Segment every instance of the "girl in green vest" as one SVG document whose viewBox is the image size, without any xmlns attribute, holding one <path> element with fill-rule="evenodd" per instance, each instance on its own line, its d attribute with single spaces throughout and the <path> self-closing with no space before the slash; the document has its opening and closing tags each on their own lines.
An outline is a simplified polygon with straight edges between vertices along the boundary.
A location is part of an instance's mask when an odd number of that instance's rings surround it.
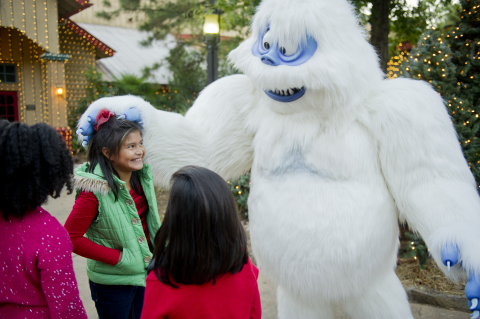
<svg viewBox="0 0 480 319">
<path fill-rule="evenodd" d="M 143 160 L 146 152 L 143 143 L 141 126 L 138 122 L 126 120 L 124 115 L 119 117 L 106 109 L 101 109 L 96 116 L 90 118 L 91 127 L 79 132 L 83 135 L 89 134 L 88 143 L 88 162 L 75 170 L 74 182 L 77 195 L 74 206 L 65 226 L 73 243 L 73 252 L 87 258 L 87 269 L 92 297 L 100 319 L 116 318 L 121 319 L 140 318 L 143 302 L 146 277 L 146 268 L 150 261 L 154 247 L 153 238 L 160 226 L 151 168 Z"/>
</svg>

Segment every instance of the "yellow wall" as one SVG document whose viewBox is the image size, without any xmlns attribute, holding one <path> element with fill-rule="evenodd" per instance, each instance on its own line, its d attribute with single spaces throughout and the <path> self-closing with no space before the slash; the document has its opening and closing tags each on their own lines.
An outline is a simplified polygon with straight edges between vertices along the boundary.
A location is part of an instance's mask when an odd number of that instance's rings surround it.
<svg viewBox="0 0 480 319">
<path fill-rule="evenodd" d="M 88 83 L 84 74 L 89 70 L 95 68 L 96 51 L 94 46 L 65 26 L 61 26 L 59 29 L 60 43 L 60 52 L 66 54 L 70 54 L 71 58 L 65 63 L 66 97 L 68 115 L 70 119 L 79 105 L 79 100 L 86 96 L 86 90 Z"/>
<path fill-rule="evenodd" d="M 0 91 L 17 91 L 19 121 L 29 124 L 45 122 L 55 127 L 63 127 L 68 125 L 67 117 L 78 107 L 79 100 L 86 95 L 86 88 L 88 84 L 84 74 L 88 70 L 95 67 L 96 51 L 95 47 L 65 26 L 58 26 L 57 0 L 0 0 L 0 64 L 15 64 L 17 68 L 17 83 L 12 84 L 0 83 Z M 39 57 L 45 52 L 57 54 L 62 53 L 71 55 L 71 59 L 64 61 L 46 61 Z M 58 95 L 56 91 L 57 87 L 63 87 L 64 94 Z M 35 106 L 35 110 L 27 110 L 27 105 Z"/>
<path fill-rule="evenodd" d="M 68 124 L 67 118 L 65 76 L 64 61 L 48 61 L 43 64 L 44 91 L 45 101 L 48 106 L 45 110 L 46 113 L 44 117 L 46 122 L 55 127 L 66 127 Z M 60 95 L 56 94 L 56 89 L 60 87 L 64 92 Z"/>
<path fill-rule="evenodd" d="M 17 83 L 13 84 L 5 83 L 0 83 L 0 91 L 17 91 L 19 120 L 21 122 L 32 124 L 48 120 L 45 116 L 45 105 L 43 97 L 42 63 L 38 56 L 44 52 L 40 47 L 27 39 L 22 33 L 15 29 L 0 27 L 0 40 L 1 44 L 0 51 L 0 64 L 17 64 Z M 35 105 L 35 111 L 26 111 L 26 105 Z"/>
<path fill-rule="evenodd" d="M 58 28 L 58 23 L 57 0 L 0 0 L 0 26 L 14 28 L 16 28 L 30 40 L 39 46 L 52 53 L 59 53 Z"/>
<path fill-rule="evenodd" d="M 67 118 L 66 97 L 65 93 L 61 95 L 56 94 L 56 87 L 62 87 L 65 91 L 65 70 L 63 61 L 45 61 L 39 58 L 45 51 L 35 43 L 27 38 L 23 33 L 16 29 L 0 27 L 0 64 L 17 64 L 17 83 L 13 84 L 4 83 L 0 83 L 0 91 L 17 91 L 19 121 L 24 123 L 31 124 L 41 122 L 45 122 L 55 127 L 62 127 L 67 126 Z M 35 106 L 35 110 L 27 110 L 27 105 Z"/>
</svg>

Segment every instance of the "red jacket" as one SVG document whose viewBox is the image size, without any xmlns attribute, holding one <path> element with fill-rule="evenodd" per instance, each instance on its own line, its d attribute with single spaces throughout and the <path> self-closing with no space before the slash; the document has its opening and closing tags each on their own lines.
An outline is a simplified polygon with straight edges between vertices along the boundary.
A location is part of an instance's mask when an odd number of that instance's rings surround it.
<svg viewBox="0 0 480 319">
<path fill-rule="evenodd" d="M 213 286 L 211 282 L 201 285 L 187 285 L 177 284 L 180 288 L 174 288 L 160 282 L 152 270 L 147 277 L 143 309 L 141 319 L 161 319 L 165 318 L 172 319 L 246 319 L 250 318 L 255 319 L 261 319 L 261 308 L 260 297 L 257 283 L 258 273 L 258 268 L 249 261 L 242 270 L 234 275 L 226 274 L 217 279 Z"/>
</svg>

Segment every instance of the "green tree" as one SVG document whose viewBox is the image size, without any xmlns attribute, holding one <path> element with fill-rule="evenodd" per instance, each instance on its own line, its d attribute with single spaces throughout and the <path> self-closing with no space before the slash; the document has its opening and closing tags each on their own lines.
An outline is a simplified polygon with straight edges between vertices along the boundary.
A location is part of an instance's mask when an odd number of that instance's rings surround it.
<svg viewBox="0 0 480 319">
<path fill-rule="evenodd" d="M 392 63 L 390 72 L 393 77 L 401 76 L 428 81 L 432 86 L 443 98 L 455 128 L 466 159 L 478 185 L 480 185 L 480 80 L 480 15 L 480 0 L 461 0 L 460 22 L 442 29 L 433 28 L 424 33 L 414 49 L 410 52 L 401 54 L 396 61 Z"/>
<path fill-rule="evenodd" d="M 451 0 L 419 0 L 417 6 L 412 7 L 408 5 L 406 0 L 349 0 L 356 8 L 364 23 L 370 23 L 371 27 L 371 33 L 370 42 L 376 48 L 379 55 L 382 69 L 386 72 L 389 59 L 389 55 L 394 52 L 397 44 L 401 42 L 407 42 L 416 43 L 422 32 L 430 25 L 436 25 L 445 19 L 451 4 Z M 370 9 L 371 14 L 365 14 L 366 8 Z"/>
<path fill-rule="evenodd" d="M 226 181 L 229 185 L 233 195 L 237 203 L 237 207 L 241 218 L 248 221 L 248 206 L 247 206 L 250 189 L 250 172 L 240 176 L 237 180 L 231 181 Z"/>
<path fill-rule="evenodd" d="M 428 249 L 423 239 L 417 234 L 412 233 L 406 230 L 404 233 L 405 238 L 408 240 L 407 247 L 403 248 L 407 251 L 400 256 L 403 258 L 414 258 L 418 261 L 421 268 L 426 270 L 426 265 L 429 256 Z"/>
<path fill-rule="evenodd" d="M 147 44 L 156 39 L 162 39 L 169 33 L 177 35 L 184 34 L 192 34 L 190 38 L 183 38 L 180 42 L 190 45 L 197 45 L 201 43 L 202 26 L 204 15 L 212 12 L 221 13 L 221 31 L 234 31 L 236 36 L 220 41 L 219 48 L 220 74 L 224 75 L 233 71 L 227 68 L 224 58 L 231 48 L 237 46 L 239 42 L 248 36 L 248 25 L 255 12 L 255 8 L 261 0 L 212 0 L 204 1 L 192 0 L 160 1 L 120 0 L 120 7 L 116 10 L 108 10 L 111 5 L 110 0 L 104 0 L 105 11 L 99 14 L 102 18 L 110 19 L 123 12 L 142 12 L 145 16 L 139 29 L 151 32 L 151 37 L 144 43 Z M 436 25 L 438 18 L 445 18 L 450 9 L 451 0 L 419 0 L 418 5 L 414 7 L 409 6 L 405 0 L 349 0 L 357 9 L 364 23 L 369 22 L 371 26 L 371 42 L 381 57 L 381 66 L 385 72 L 390 54 L 395 51 L 396 44 L 407 41 L 414 43 L 418 40 L 419 36 L 428 25 Z M 202 56 L 206 55 L 205 49 L 201 49 Z M 370 10 L 369 14 L 365 14 L 365 9 Z"/>
</svg>

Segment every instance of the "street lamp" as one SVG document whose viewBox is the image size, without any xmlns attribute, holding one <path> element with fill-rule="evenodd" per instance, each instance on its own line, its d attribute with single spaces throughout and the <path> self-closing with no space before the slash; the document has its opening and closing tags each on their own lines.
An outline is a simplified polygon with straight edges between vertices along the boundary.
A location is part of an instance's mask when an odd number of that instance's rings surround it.
<svg viewBox="0 0 480 319">
<path fill-rule="evenodd" d="M 205 16 L 205 19 L 203 29 L 204 38 L 203 40 L 206 45 L 207 43 L 208 55 L 208 61 L 207 65 L 208 77 L 207 85 L 215 81 L 218 76 L 216 68 L 217 64 L 217 58 L 215 50 L 216 45 L 219 41 L 219 24 L 220 14 L 210 14 Z"/>
</svg>

